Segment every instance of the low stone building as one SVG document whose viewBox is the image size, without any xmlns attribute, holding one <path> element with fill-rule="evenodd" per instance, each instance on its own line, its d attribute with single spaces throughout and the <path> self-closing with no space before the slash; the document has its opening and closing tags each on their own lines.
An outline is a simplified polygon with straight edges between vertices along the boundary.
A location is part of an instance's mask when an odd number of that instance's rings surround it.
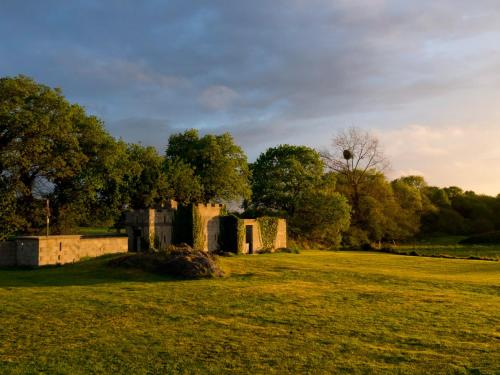
<svg viewBox="0 0 500 375">
<path fill-rule="evenodd" d="M 129 251 L 144 251 L 150 248 L 160 249 L 172 244 L 187 243 L 195 248 L 210 252 L 225 251 L 245 253 L 253 253 L 265 249 L 274 249 L 286 247 L 287 242 L 286 227 L 286 220 L 277 218 L 239 219 L 232 215 L 226 215 L 224 205 L 220 204 L 205 204 L 181 205 L 174 201 L 170 201 L 165 207 L 134 210 L 127 213 L 126 217 Z"/>
<path fill-rule="evenodd" d="M 0 267 L 15 266 L 38 266 L 64 264 L 76 262 L 84 258 L 91 258 L 107 254 L 124 253 L 128 251 L 128 241 L 126 237 L 122 236 L 93 236 L 71 235 L 53 235 L 49 236 L 20 236 L 13 240 L 9 241 L 0 242 Z"/>
</svg>

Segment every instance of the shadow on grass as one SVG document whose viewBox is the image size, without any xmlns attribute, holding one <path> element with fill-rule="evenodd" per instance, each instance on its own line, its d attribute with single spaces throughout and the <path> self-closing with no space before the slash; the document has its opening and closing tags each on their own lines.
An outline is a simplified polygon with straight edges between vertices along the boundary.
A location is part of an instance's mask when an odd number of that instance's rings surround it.
<svg viewBox="0 0 500 375">
<path fill-rule="evenodd" d="M 94 259 L 82 261 L 77 263 L 60 266 L 48 266 L 37 268 L 0 268 L 0 288 L 17 287 L 35 287 L 58 286 L 80 286 L 130 282 L 152 282 L 179 281 L 179 279 L 151 273 L 136 269 L 129 269 L 109 267 L 107 263 L 112 259 L 123 255 L 119 254 L 117 255 L 105 255 Z"/>
</svg>

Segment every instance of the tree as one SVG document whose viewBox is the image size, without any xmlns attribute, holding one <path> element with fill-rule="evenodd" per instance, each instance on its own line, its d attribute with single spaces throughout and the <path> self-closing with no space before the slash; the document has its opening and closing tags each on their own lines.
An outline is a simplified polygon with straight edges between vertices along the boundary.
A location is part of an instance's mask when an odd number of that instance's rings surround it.
<svg viewBox="0 0 500 375">
<path fill-rule="evenodd" d="M 126 194 L 129 198 L 129 204 L 131 208 L 145 208 L 163 204 L 170 198 L 173 198 L 173 191 L 164 169 L 164 158 L 160 156 L 155 148 L 151 146 L 147 147 L 137 144 L 129 144 L 127 147 L 127 155 L 128 159 L 127 168 L 125 172 L 125 179 L 126 183 L 125 188 L 127 190 Z"/>
<path fill-rule="evenodd" d="M 270 148 L 259 156 L 255 163 L 251 164 L 252 176 L 252 200 L 247 206 L 248 212 L 287 217 L 290 234 L 295 237 L 317 242 L 329 246 L 337 246 L 340 242 L 342 232 L 348 229 L 350 207 L 345 198 L 335 191 L 335 177 L 331 174 L 324 175 L 324 165 L 318 152 L 313 149 L 303 146 L 282 145 Z"/>
<path fill-rule="evenodd" d="M 235 144 L 232 136 L 228 133 L 220 135 L 207 135 L 200 137 L 197 130 L 193 129 L 170 136 L 166 152 L 167 167 L 173 163 L 183 163 L 181 168 L 198 179 L 201 190 L 201 199 L 206 202 L 215 201 L 217 202 L 249 198 L 250 194 L 249 183 L 249 169 L 246 156 L 241 147 Z M 191 196 L 197 199 L 194 193 L 181 193 L 185 196 Z M 192 172 L 188 172 L 187 167 L 191 168 Z M 197 190 L 192 185 L 190 189 Z"/>
<path fill-rule="evenodd" d="M 376 172 L 382 172 L 389 167 L 389 163 L 382 150 L 377 138 L 367 131 L 363 131 L 354 127 L 340 132 L 335 136 L 332 142 L 333 148 L 331 151 L 323 151 L 321 155 L 328 169 L 343 176 L 347 187 L 346 193 L 352 206 L 352 221 L 355 225 L 361 220 L 360 211 L 360 203 L 362 195 L 369 189 L 369 184 L 373 179 L 369 176 Z"/>
<path fill-rule="evenodd" d="M 350 222 L 350 212 L 351 208 L 348 203 L 346 198 L 335 191 L 335 176 L 328 174 L 323 176 L 321 182 L 314 186 L 309 186 L 299 196 L 294 214 L 289 219 L 289 225 L 296 236 L 331 247 L 338 247 L 342 239 L 342 233 L 348 230 Z"/>
<path fill-rule="evenodd" d="M 295 146 L 286 144 L 271 148 L 262 153 L 251 166 L 252 176 L 252 206 L 257 209 L 270 209 L 288 216 L 292 216 L 297 208 L 298 201 L 302 194 L 318 185 L 323 175 L 324 165 L 317 151 L 305 146 Z"/>
<path fill-rule="evenodd" d="M 66 101 L 59 90 L 38 84 L 27 76 L 0 78 L 0 174 L 3 178 L 4 189 L 15 195 L 16 205 L 16 216 L 24 219 L 19 220 L 12 218 L 12 222 L 20 222 L 18 229 L 27 232 L 37 231 L 45 222 L 44 203 L 42 199 L 50 193 L 56 180 L 73 176 L 79 172 L 86 157 L 79 147 L 75 118 L 79 115 L 81 108 Z"/>
<path fill-rule="evenodd" d="M 39 233 L 45 226 L 45 200 L 49 198 L 51 209 L 51 233 L 71 233 L 75 226 L 85 224 L 112 223 L 127 201 L 125 176 L 128 169 L 127 145 L 116 141 L 104 128 L 102 121 L 85 113 L 83 108 L 66 100 L 59 89 L 55 89 L 39 84 L 26 76 L 0 78 L 0 190 L 5 193 L 6 201 L 10 202 L 8 207 L 0 207 L 0 222 L 9 224 L 1 225 L 5 235 L 17 231 L 25 233 Z"/>
<path fill-rule="evenodd" d="M 188 164 L 179 158 L 173 158 L 164 160 L 164 168 L 167 180 L 169 183 L 173 198 L 182 203 L 199 202 L 203 200 L 203 194 L 202 187 L 199 176 L 196 176 L 193 168 Z"/>
</svg>

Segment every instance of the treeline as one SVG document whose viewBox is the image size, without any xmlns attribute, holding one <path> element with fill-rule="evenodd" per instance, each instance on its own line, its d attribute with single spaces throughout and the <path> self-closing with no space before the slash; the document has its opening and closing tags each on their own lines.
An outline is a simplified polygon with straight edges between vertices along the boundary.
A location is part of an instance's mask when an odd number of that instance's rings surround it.
<svg viewBox="0 0 500 375">
<path fill-rule="evenodd" d="M 16 234 L 42 234 L 46 224 L 46 201 L 50 206 L 49 214 L 51 233 L 74 233 L 77 227 L 103 225 L 121 227 L 125 210 L 160 205 L 172 198 L 182 202 L 242 202 L 243 211 L 236 214 L 247 217 L 262 215 L 282 216 L 288 219 L 290 235 L 299 240 L 314 242 L 329 247 L 341 245 L 357 246 L 376 241 L 402 240 L 429 234 L 473 234 L 500 229 L 500 220 L 495 214 L 500 207 L 500 199 L 462 191 L 455 187 L 442 189 L 428 186 L 422 177 L 414 176 L 405 177 L 389 182 L 384 175 L 387 162 L 375 138 L 368 133 L 352 128 L 334 137 L 332 150 L 320 152 L 305 146 L 282 145 L 268 149 L 252 164 L 248 164 L 246 155 L 229 134 L 201 136 L 195 129 L 169 136 L 164 154 L 160 155 L 155 148 L 114 139 L 105 129 L 101 120 L 87 114 L 81 106 L 67 102 L 60 90 L 42 85 L 25 76 L 0 78 L 0 239 Z"/>
</svg>

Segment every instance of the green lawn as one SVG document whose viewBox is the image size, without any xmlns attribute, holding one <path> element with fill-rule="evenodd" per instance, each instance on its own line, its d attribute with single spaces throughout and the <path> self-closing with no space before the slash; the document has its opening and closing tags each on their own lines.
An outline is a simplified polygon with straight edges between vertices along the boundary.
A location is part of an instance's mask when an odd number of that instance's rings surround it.
<svg viewBox="0 0 500 375">
<path fill-rule="evenodd" d="M 316 374 L 338 372 L 371 373 L 499 373 L 500 365 L 500 262 L 398 256 L 383 253 L 306 251 L 301 254 L 275 254 L 222 258 L 221 263 L 229 276 L 214 280 L 180 281 L 129 270 L 109 269 L 104 265 L 109 257 L 67 266 L 34 270 L 0 270 L 0 373 L 69 373 L 201 373 L 301 373 Z"/>
</svg>

